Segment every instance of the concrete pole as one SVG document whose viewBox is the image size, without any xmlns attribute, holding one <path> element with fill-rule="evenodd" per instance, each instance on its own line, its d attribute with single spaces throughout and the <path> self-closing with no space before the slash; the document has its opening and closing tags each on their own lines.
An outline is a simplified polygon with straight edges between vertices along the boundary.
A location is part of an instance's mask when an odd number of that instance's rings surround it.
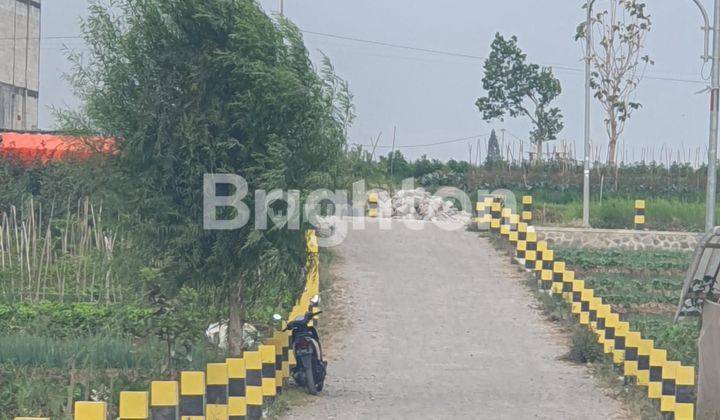
<svg viewBox="0 0 720 420">
<path fill-rule="evenodd" d="M 715 0 L 714 9 L 713 40 L 712 69 L 710 109 L 711 113 L 708 155 L 708 169 L 706 199 L 706 217 L 705 228 L 706 232 L 711 232 L 715 225 L 716 190 L 717 162 L 718 116 L 718 103 L 720 88 L 720 0 Z"/>
<path fill-rule="evenodd" d="M 592 28 L 592 6 L 596 0 L 588 0 L 586 4 L 587 12 L 586 28 L 585 87 L 585 116 L 584 149 L 583 189 L 583 226 L 587 228 L 590 227 L 589 215 L 590 211 L 590 131 L 591 105 L 591 98 L 592 96 L 590 83 L 591 75 Z"/>
</svg>

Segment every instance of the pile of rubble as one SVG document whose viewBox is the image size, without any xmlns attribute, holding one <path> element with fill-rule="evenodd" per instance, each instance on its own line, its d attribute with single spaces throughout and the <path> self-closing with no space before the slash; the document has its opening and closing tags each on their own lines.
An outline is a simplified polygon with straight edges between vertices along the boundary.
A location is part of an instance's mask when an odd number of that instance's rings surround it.
<svg viewBox="0 0 720 420">
<path fill-rule="evenodd" d="M 471 219 L 471 215 L 464 211 L 455 208 L 453 202 L 431 194 L 421 188 L 411 190 L 401 190 L 396 192 L 391 199 L 387 192 L 380 192 L 378 198 L 378 209 L 379 217 L 392 217 L 404 219 L 432 221 L 443 221 L 468 223 Z"/>
</svg>

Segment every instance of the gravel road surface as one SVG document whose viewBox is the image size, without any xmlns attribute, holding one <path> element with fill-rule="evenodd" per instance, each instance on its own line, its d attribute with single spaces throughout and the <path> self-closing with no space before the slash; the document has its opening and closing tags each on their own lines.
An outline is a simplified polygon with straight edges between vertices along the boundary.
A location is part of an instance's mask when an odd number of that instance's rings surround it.
<svg viewBox="0 0 720 420">
<path fill-rule="evenodd" d="M 399 419 L 452 418 L 485 419 L 626 419 L 620 404 L 606 395 L 584 367 L 560 360 L 568 352 L 563 336 L 533 307 L 537 304 L 523 284 L 525 276 L 479 234 L 462 230 L 446 231 L 430 223 L 413 222 L 414 230 L 395 220 L 391 230 L 380 230 L 377 221 L 370 221 L 364 230 L 350 231 L 346 240 L 334 250 L 339 257 L 332 268 L 339 284 L 333 287 L 341 294 L 327 310 L 339 311 L 350 322 L 334 323 L 328 314 L 328 324 L 339 329 L 329 336 L 325 344 L 329 367 L 325 391 L 285 415 L 292 419 Z"/>
</svg>

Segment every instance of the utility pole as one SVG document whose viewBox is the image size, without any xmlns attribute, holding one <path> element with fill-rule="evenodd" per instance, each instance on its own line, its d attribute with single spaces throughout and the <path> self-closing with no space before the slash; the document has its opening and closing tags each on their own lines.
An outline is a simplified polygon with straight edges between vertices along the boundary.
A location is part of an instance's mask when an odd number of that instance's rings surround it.
<svg viewBox="0 0 720 420">
<path fill-rule="evenodd" d="M 589 220 L 590 206 L 590 131 L 591 105 L 591 68 L 592 34 L 592 8 L 595 0 L 588 0 L 586 4 L 587 11 L 586 28 L 585 87 L 585 116 L 584 139 L 584 157 L 583 180 L 583 227 L 589 228 L 590 224 Z"/>
<path fill-rule="evenodd" d="M 707 179 L 706 196 L 706 209 L 705 228 L 706 232 L 712 231 L 715 226 L 715 219 L 717 164 L 718 114 L 719 106 L 718 102 L 720 89 L 720 0 L 714 0 L 714 22 L 711 28 L 708 13 L 700 0 L 693 0 L 701 12 L 704 23 L 705 40 L 703 60 L 706 62 L 712 59 L 712 71 L 710 91 L 710 130 L 709 137 Z M 713 52 L 711 56 L 709 53 L 709 35 L 712 30 L 713 34 Z"/>
<path fill-rule="evenodd" d="M 280 12 L 281 16 L 285 17 L 284 16 L 284 0 L 280 0 Z"/>
<path fill-rule="evenodd" d="M 394 173 L 394 156 L 395 146 L 397 131 L 397 126 L 394 126 L 393 137 L 391 152 L 390 157 L 390 177 L 391 181 L 392 181 Z"/>
<path fill-rule="evenodd" d="M 706 232 L 710 232 L 715 226 L 716 191 L 717 167 L 717 153 L 719 105 L 718 103 L 720 88 L 720 0 L 715 0 L 714 11 L 713 38 L 712 69 L 712 75 L 710 93 L 710 133 L 708 153 L 708 168 L 706 197 L 707 201 L 706 207 L 706 221 L 705 226 Z"/>
</svg>

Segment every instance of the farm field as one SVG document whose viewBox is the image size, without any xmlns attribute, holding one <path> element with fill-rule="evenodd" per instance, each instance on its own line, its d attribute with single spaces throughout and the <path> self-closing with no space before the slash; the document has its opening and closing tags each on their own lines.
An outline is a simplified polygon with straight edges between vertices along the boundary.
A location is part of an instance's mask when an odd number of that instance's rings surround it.
<svg viewBox="0 0 720 420">
<path fill-rule="evenodd" d="M 697 365 L 697 352 L 696 343 L 699 331 L 697 320 L 691 319 L 673 323 L 673 318 L 680 296 L 684 274 L 692 258 L 692 254 L 666 251 L 593 250 L 585 249 L 556 249 L 556 256 L 576 272 L 577 277 L 585 280 L 588 287 L 593 288 L 598 296 L 611 305 L 636 330 L 646 338 L 654 340 L 657 347 L 666 349 L 670 359 L 679 361 L 687 365 Z"/>
</svg>

